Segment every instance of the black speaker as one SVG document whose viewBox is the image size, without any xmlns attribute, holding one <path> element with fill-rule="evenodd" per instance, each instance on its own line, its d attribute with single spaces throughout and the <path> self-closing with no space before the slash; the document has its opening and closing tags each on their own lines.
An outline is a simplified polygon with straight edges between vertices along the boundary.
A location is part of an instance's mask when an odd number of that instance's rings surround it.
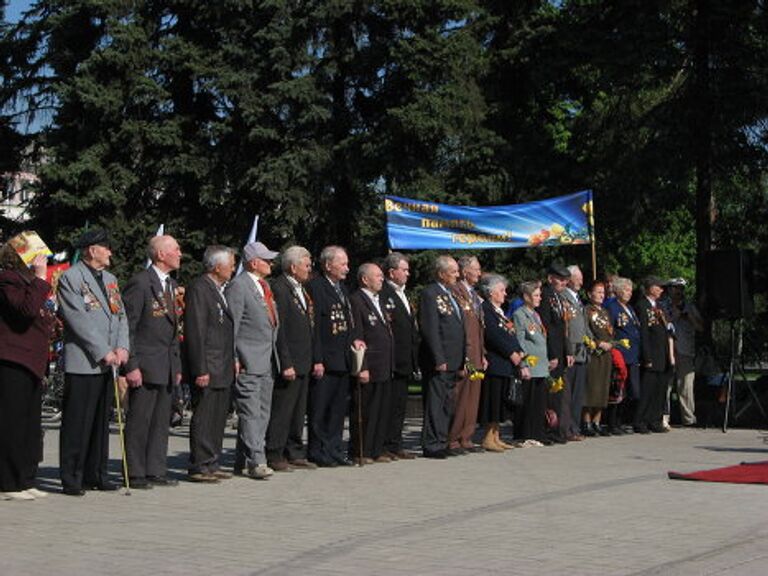
<svg viewBox="0 0 768 576">
<path fill-rule="evenodd" d="M 710 317 L 714 319 L 734 319 L 747 318 L 753 315 L 754 310 L 753 299 L 754 282 L 753 277 L 753 252 L 749 250 L 730 249 L 728 250 L 712 250 L 705 253 L 705 259 L 706 275 L 704 305 Z"/>
</svg>

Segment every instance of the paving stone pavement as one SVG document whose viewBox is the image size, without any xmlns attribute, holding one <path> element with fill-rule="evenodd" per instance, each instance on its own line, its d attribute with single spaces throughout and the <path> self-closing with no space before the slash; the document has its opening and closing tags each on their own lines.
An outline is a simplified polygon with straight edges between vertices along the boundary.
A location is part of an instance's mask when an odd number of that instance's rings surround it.
<svg viewBox="0 0 768 576">
<path fill-rule="evenodd" d="M 768 446 L 758 430 L 675 430 L 670 434 L 600 438 L 562 446 L 516 449 L 503 454 L 475 454 L 439 461 L 421 459 L 355 468 L 340 468 L 277 474 L 267 481 L 237 478 L 211 486 L 181 482 L 178 487 L 124 494 L 91 492 L 81 499 L 55 494 L 35 502 L 0 502 L 0 575 L 159 575 L 216 574 L 239 575 L 472 575 L 476 574 L 661 575 L 768 575 L 768 486 L 669 481 L 665 472 L 672 470 L 683 472 L 768 459 Z M 58 430 L 47 430 L 45 458 L 41 470 L 41 488 L 58 492 Z M 185 428 L 171 436 L 170 461 L 174 475 L 183 479 L 188 443 Z M 110 468 L 117 474 L 120 470 L 118 436 L 113 434 Z M 225 464 L 233 459 L 234 434 L 227 432 Z M 417 436 L 417 421 L 409 427 L 411 440 Z"/>
</svg>

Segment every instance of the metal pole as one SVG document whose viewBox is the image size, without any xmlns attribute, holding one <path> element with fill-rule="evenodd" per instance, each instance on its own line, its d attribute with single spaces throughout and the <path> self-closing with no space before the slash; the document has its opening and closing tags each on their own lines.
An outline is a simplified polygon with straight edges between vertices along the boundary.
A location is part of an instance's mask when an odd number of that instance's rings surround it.
<svg viewBox="0 0 768 576">
<path fill-rule="evenodd" d="M 125 445 L 123 424 L 120 400 L 117 367 L 113 365 L 111 368 L 112 372 L 116 410 L 117 414 L 119 435 L 125 488 L 125 495 L 130 495 L 130 484 L 127 460 Z"/>
</svg>

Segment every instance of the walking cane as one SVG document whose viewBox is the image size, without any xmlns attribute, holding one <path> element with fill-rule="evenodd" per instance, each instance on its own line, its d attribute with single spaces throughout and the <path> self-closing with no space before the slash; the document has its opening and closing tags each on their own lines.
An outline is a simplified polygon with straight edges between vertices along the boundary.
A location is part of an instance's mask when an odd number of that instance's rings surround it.
<svg viewBox="0 0 768 576">
<path fill-rule="evenodd" d="M 362 406 L 362 386 L 359 378 L 357 378 L 358 406 L 358 442 L 359 446 L 358 459 L 358 464 L 361 468 L 364 464 L 363 449 L 363 429 Z"/>
<path fill-rule="evenodd" d="M 118 371 L 117 366 L 112 365 L 112 371 L 115 400 L 118 423 L 119 436 L 120 442 L 125 491 L 125 495 L 130 495 L 130 485 L 124 436 L 124 432 L 121 408 L 118 380 Z"/>
</svg>

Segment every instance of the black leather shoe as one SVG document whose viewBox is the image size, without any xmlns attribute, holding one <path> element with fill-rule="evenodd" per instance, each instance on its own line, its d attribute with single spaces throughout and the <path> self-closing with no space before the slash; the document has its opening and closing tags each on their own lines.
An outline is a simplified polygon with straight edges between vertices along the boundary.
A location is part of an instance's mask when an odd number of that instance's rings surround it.
<svg viewBox="0 0 768 576">
<path fill-rule="evenodd" d="M 62 491 L 65 495 L 71 496 L 82 497 L 87 493 L 82 488 L 70 487 L 64 487 Z"/>
<path fill-rule="evenodd" d="M 165 477 L 151 476 L 147 476 L 147 482 L 153 486 L 164 487 L 171 487 L 176 486 L 179 484 L 178 480 L 171 478 Z"/>
<path fill-rule="evenodd" d="M 608 437 L 606 436 L 611 436 L 611 434 L 609 430 L 605 427 L 601 425 L 593 424 L 593 426 L 599 436 Z"/>
<path fill-rule="evenodd" d="M 154 487 L 146 478 L 130 478 L 129 481 L 131 489 L 137 489 L 142 490 L 151 489 Z"/>
<path fill-rule="evenodd" d="M 446 450 L 447 456 L 452 457 L 461 456 L 466 454 L 468 452 L 464 449 L 459 447 L 457 448 L 450 448 Z"/>
<path fill-rule="evenodd" d="M 643 425 L 637 425 L 633 427 L 633 429 L 634 433 L 641 434 L 648 434 L 651 432 L 650 431 L 647 426 Z"/>
<path fill-rule="evenodd" d="M 649 426 L 650 430 L 655 433 L 666 433 L 670 431 L 664 427 L 660 424 L 653 424 Z"/>
<path fill-rule="evenodd" d="M 610 434 L 617 436 L 621 436 L 626 435 L 626 433 L 622 428 L 618 427 L 612 427 L 608 430 L 612 433 Z"/>
<path fill-rule="evenodd" d="M 442 450 L 432 451 L 424 450 L 422 455 L 426 458 L 435 459 L 447 459 L 447 450 Z"/>
<path fill-rule="evenodd" d="M 586 437 L 595 437 L 597 434 L 590 424 L 584 423 L 583 423 L 581 427 L 581 434 Z"/>
<path fill-rule="evenodd" d="M 85 488 L 87 490 L 106 491 L 105 492 L 118 490 L 120 487 L 119 485 L 109 481 L 104 481 L 106 482 L 102 482 L 90 485 L 86 485 Z"/>
<path fill-rule="evenodd" d="M 338 463 L 332 460 L 325 461 L 327 460 L 315 460 L 314 462 L 318 468 L 333 468 L 338 467 Z"/>
<path fill-rule="evenodd" d="M 336 458 L 334 459 L 336 463 L 340 466 L 353 466 L 355 465 L 353 461 L 345 457 L 339 457 L 341 458 Z"/>
</svg>

